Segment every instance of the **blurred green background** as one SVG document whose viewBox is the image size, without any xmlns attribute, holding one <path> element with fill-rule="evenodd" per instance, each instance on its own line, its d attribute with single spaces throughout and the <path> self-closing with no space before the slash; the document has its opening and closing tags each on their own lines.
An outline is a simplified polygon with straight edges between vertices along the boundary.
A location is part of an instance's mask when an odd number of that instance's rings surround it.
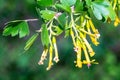
<svg viewBox="0 0 120 80">
<path fill-rule="evenodd" d="M 37 15 L 35 9 L 35 4 L 34 0 L 0 0 L 0 80 L 120 80 L 120 31 L 120 26 L 116 27 L 113 26 L 113 23 L 109 24 L 102 23 L 101 21 L 96 22 L 96 19 L 93 21 L 95 25 L 99 30 L 101 35 L 100 40 L 99 40 L 101 44 L 98 47 L 94 46 L 93 47 L 96 53 L 95 59 L 99 62 L 99 65 L 92 65 L 89 70 L 86 65 L 82 67 L 84 68 L 80 69 L 75 67 L 74 60 L 76 59 L 75 54 L 73 50 L 70 38 L 66 38 L 65 40 L 63 35 L 61 35 L 58 39 L 58 48 L 60 57 L 60 61 L 59 63 L 54 65 L 50 71 L 46 71 L 47 64 L 40 66 L 36 63 L 39 61 L 43 48 L 40 39 L 38 39 L 30 49 L 30 50 L 26 52 L 25 53 L 23 48 L 24 48 L 26 40 L 40 27 L 39 22 L 31 22 L 29 23 L 31 32 L 30 36 L 20 39 L 19 40 L 18 36 L 14 37 L 3 37 L 2 35 L 2 31 L 4 27 L 4 23 L 12 20 L 21 19 L 37 18 Z"/>
</svg>

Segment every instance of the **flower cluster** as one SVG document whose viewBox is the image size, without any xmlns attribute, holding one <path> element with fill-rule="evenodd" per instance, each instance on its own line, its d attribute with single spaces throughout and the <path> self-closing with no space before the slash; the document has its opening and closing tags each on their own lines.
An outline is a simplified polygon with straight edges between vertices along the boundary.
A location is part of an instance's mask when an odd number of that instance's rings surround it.
<svg viewBox="0 0 120 80">
<path fill-rule="evenodd" d="M 68 31 L 70 36 L 71 36 L 74 47 L 75 48 L 73 48 L 76 54 L 76 60 L 74 62 L 78 68 L 82 68 L 82 65 L 86 64 L 88 68 L 93 64 L 98 64 L 93 57 L 94 57 L 95 53 L 91 45 L 91 44 L 95 44 L 93 45 L 98 46 L 99 42 L 98 40 L 100 36 L 98 29 L 96 29 L 92 21 L 92 17 L 91 19 L 89 15 L 88 17 L 88 13 L 84 12 L 84 14 L 82 13 L 76 13 L 75 8 L 75 6 L 71 6 L 70 9 L 71 12 L 68 14 L 64 16 L 64 13 L 61 12 L 57 12 L 49 11 L 48 15 L 54 15 L 46 24 L 47 29 L 49 32 L 49 39 L 50 43 L 49 49 L 47 46 L 47 48 L 45 47 L 40 59 L 41 60 L 37 63 L 40 65 L 43 65 L 44 63 L 44 59 L 45 61 L 49 51 L 49 61 L 48 65 L 47 70 L 49 70 L 53 64 L 53 60 L 54 61 L 57 63 L 59 60 L 57 47 L 56 42 L 55 36 L 57 36 L 65 30 L 65 34 L 66 36 L 66 31 Z M 113 9 L 116 13 L 116 17 L 115 19 L 114 26 L 117 26 L 120 22 L 120 20 L 118 16 L 118 9 L 117 4 L 118 6 L 118 0 L 113 0 L 112 2 L 111 0 L 111 4 L 113 8 Z M 61 30 L 62 28 L 55 24 L 56 20 L 61 26 L 66 27 L 62 30 Z M 43 18 L 46 19 L 45 14 L 44 15 L 43 12 L 46 13 L 47 9 L 46 11 L 41 11 L 42 15 Z M 107 18 L 108 23 L 109 22 L 111 22 L 111 16 Z M 54 50 L 55 56 L 53 59 L 53 49 Z M 102 13 L 103 14 L 105 18 L 106 16 L 102 12 L 100 15 L 100 17 Z M 105 10 L 109 8 L 106 8 L 103 4 Z M 61 20 L 58 20 L 61 18 L 59 18 L 62 14 Z M 55 31 L 56 29 L 57 31 L 57 32 Z M 96 8 L 95 5 L 94 7 Z M 95 4 L 94 2 L 93 4 Z M 97 5 L 99 5 L 98 3 Z M 62 20 L 63 18 L 63 22 Z"/>
<path fill-rule="evenodd" d="M 90 57 L 92 57 L 96 54 L 95 53 L 92 48 L 90 44 L 87 39 L 87 35 L 88 35 L 93 43 L 94 44 L 97 46 L 99 44 L 98 40 L 100 36 L 99 32 L 98 31 L 94 26 L 91 19 L 83 16 L 81 16 L 81 18 L 80 25 L 75 24 L 73 19 L 73 25 L 71 26 L 70 35 L 71 35 L 74 47 L 74 50 L 76 53 L 77 58 L 75 62 L 76 63 L 76 67 L 82 68 L 82 64 L 86 64 L 88 67 L 88 69 L 91 65 L 92 64 L 97 64 L 99 63 L 95 62 L 95 59 L 91 60 L 90 61 Z M 83 54 L 84 52 L 84 57 L 82 56 Z M 82 58 L 84 59 L 86 60 L 82 60 Z"/>
<path fill-rule="evenodd" d="M 75 14 L 74 7 L 73 5 L 71 8 L 72 13 L 71 11 L 70 18 L 71 18 L 69 23 L 66 22 L 67 27 L 69 31 L 69 33 L 72 39 L 74 47 L 74 51 L 76 52 L 77 60 L 75 62 L 77 67 L 81 68 L 82 66 L 82 64 L 86 64 L 88 67 L 88 69 L 91 65 L 92 64 L 97 64 L 99 63 L 95 62 L 95 59 L 91 60 L 91 56 L 92 58 L 95 54 L 95 53 L 92 48 L 90 44 L 87 39 L 87 36 L 89 36 L 93 44 L 97 46 L 99 44 L 98 40 L 100 36 L 99 32 L 98 31 L 94 26 L 92 21 L 90 17 L 88 17 L 86 13 L 86 15 L 79 15 L 79 17 L 75 18 Z M 54 61 L 57 63 L 59 60 L 57 47 L 56 43 L 55 34 L 56 34 L 53 29 L 54 25 L 53 20 L 57 20 L 60 15 L 63 15 L 61 14 L 63 13 L 59 12 L 55 14 L 52 20 L 50 20 L 47 24 L 48 28 L 47 29 L 49 32 L 49 36 L 50 46 L 49 48 L 45 48 L 42 54 L 39 62 L 38 63 L 39 65 L 43 65 L 44 63 L 44 59 L 45 61 L 48 53 L 49 51 L 49 61 L 48 65 L 47 70 L 49 70 L 53 64 L 53 60 Z M 53 49 L 55 54 L 54 60 L 53 57 Z M 83 58 L 83 54 L 84 52 L 84 56 Z"/>
<path fill-rule="evenodd" d="M 62 13 L 59 12 L 55 14 L 52 20 L 51 20 L 46 24 L 48 25 L 44 27 L 47 27 L 47 31 L 49 31 L 48 37 L 50 37 L 48 39 L 50 40 L 48 40 L 50 45 L 48 49 L 48 47 L 44 47 L 44 49 L 40 59 L 38 63 L 39 65 L 43 65 L 44 64 L 44 60 L 47 60 L 47 58 L 46 58 L 48 54 L 49 51 L 49 59 L 48 68 L 47 66 L 46 70 L 50 70 L 53 64 L 53 60 L 55 63 L 58 63 L 59 59 L 57 46 L 56 41 L 55 35 L 56 36 L 57 35 L 53 30 L 52 28 L 54 27 L 53 22 L 54 18 L 56 20 Z M 53 54 L 53 49 L 54 51 L 55 54 Z M 54 57 L 53 59 L 53 55 L 55 55 Z M 41 29 L 41 31 L 42 31 L 42 30 Z"/>
<path fill-rule="evenodd" d="M 56 45 L 56 41 L 55 37 L 52 37 L 52 42 L 49 49 L 49 59 L 48 68 L 47 66 L 46 70 L 50 70 L 52 65 L 53 65 L 53 60 L 54 60 L 57 64 L 59 60 L 57 46 Z M 39 65 L 43 65 L 44 63 L 44 59 L 45 61 L 48 53 L 48 48 L 46 48 L 44 49 L 39 62 L 38 63 Z M 55 57 L 53 59 L 53 51 L 53 49 L 55 53 Z"/>
</svg>

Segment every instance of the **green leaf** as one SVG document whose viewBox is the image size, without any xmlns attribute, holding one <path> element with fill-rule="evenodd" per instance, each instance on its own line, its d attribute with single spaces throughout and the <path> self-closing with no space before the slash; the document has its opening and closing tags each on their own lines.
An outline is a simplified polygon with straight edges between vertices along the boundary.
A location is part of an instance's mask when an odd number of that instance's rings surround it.
<svg viewBox="0 0 120 80">
<path fill-rule="evenodd" d="M 75 6 L 75 12 L 79 12 L 83 10 L 83 2 L 79 0 L 77 0 Z"/>
<path fill-rule="evenodd" d="M 50 42 L 49 40 L 49 36 L 46 24 L 43 24 L 42 26 L 41 39 L 42 43 L 45 48 L 47 48 Z"/>
<path fill-rule="evenodd" d="M 64 5 L 71 6 L 75 4 L 76 2 L 76 0 L 60 0 L 60 2 Z"/>
<path fill-rule="evenodd" d="M 102 15 L 105 19 L 106 21 L 109 16 L 111 19 L 112 20 L 114 20 L 116 15 L 113 9 L 112 8 L 112 7 L 108 1 L 103 0 L 101 1 L 96 1 L 92 2 L 92 6 L 93 12 L 95 16 L 98 20 L 101 20 L 102 18 L 101 19 Z"/>
<path fill-rule="evenodd" d="M 15 27 L 13 27 L 12 30 L 11 34 L 12 36 L 13 37 L 17 35 L 19 31 L 19 27 L 17 26 Z"/>
<path fill-rule="evenodd" d="M 54 0 L 37 0 L 38 5 L 46 7 L 49 6 L 53 5 Z"/>
<path fill-rule="evenodd" d="M 26 21 L 22 22 L 18 25 L 18 26 L 20 30 L 19 33 L 19 38 L 26 37 L 24 36 L 29 35 L 29 29 L 28 25 Z"/>
<path fill-rule="evenodd" d="M 91 6 L 91 0 L 85 0 L 87 5 L 87 6 Z"/>
<path fill-rule="evenodd" d="M 60 25 L 60 27 L 59 25 L 60 29 L 64 30 L 66 23 L 66 17 L 65 13 L 64 13 L 60 15 L 57 20 Z"/>
<path fill-rule="evenodd" d="M 94 7 L 93 13 L 94 15 L 98 20 L 102 20 L 102 16 L 98 9 Z"/>
<path fill-rule="evenodd" d="M 17 20 L 15 21 L 11 21 L 7 23 L 6 24 L 6 25 L 3 32 L 3 36 L 6 36 L 11 35 L 12 37 L 18 35 L 19 33 L 19 38 L 26 37 L 24 36 L 29 35 L 29 30 L 27 22 L 24 20 Z"/>
<path fill-rule="evenodd" d="M 59 4 L 54 5 L 58 8 L 59 8 L 70 13 L 71 11 L 70 7 L 67 5 Z"/>
<path fill-rule="evenodd" d="M 35 34 L 27 41 L 25 46 L 24 49 L 24 50 L 28 50 L 32 45 L 37 38 L 39 34 L 37 33 Z"/>
<path fill-rule="evenodd" d="M 106 7 L 109 7 L 110 5 L 111 4 L 107 1 L 103 0 L 97 0 L 93 2 L 96 3 L 100 5 L 102 5 Z"/>
<path fill-rule="evenodd" d="M 40 13 L 42 18 L 48 20 L 52 20 L 50 19 L 54 18 L 54 16 L 56 13 L 56 12 L 49 10 L 41 10 Z"/>
<path fill-rule="evenodd" d="M 23 20 L 15 20 L 15 21 L 11 21 L 6 23 L 6 25 L 3 32 L 3 36 L 8 36 L 8 35 L 11 35 L 14 36 L 18 34 L 17 31 L 20 29 L 16 28 L 19 23 L 23 22 Z M 18 30 L 17 29 L 18 29 Z M 17 30 L 17 31 L 16 30 Z"/>
</svg>

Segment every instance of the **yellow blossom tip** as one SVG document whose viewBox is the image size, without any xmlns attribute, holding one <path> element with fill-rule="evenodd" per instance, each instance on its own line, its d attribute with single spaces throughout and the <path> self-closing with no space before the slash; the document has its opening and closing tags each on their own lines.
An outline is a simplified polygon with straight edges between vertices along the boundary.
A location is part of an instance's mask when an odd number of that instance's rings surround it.
<svg viewBox="0 0 120 80">
<path fill-rule="evenodd" d="M 53 64 L 52 61 L 47 68 L 46 69 L 46 70 L 50 70 Z"/>
<path fill-rule="evenodd" d="M 56 38 L 54 36 L 52 39 L 53 44 L 56 44 Z"/>
<path fill-rule="evenodd" d="M 114 22 L 114 26 L 117 27 L 120 22 L 120 20 L 117 15 Z"/>
<path fill-rule="evenodd" d="M 76 67 L 81 68 L 82 68 L 82 61 L 76 61 Z"/>
<path fill-rule="evenodd" d="M 98 42 L 96 41 L 93 43 L 97 46 L 101 43 Z"/>
<path fill-rule="evenodd" d="M 95 52 L 91 51 L 93 52 L 89 52 L 91 57 L 93 57 L 95 54 Z"/>
<path fill-rule="evenodd" d="M 117 27 L 119 23 L 118 22 L 114 22 L 114 26 Z"/>
</svg>

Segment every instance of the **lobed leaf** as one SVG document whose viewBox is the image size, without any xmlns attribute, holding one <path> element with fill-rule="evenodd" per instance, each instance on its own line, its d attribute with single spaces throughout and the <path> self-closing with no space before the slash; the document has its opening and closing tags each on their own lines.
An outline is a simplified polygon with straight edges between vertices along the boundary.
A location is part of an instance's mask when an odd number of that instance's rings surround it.
<svg viewBox="0 0 120 80">
<path fill-rule="evenodd" d="M 113 20 L 114 20 L 116 15 L 113 9 L 112 8 L 112 7 L 108 1 L 102 0 L 100 1 L 96 1 L 92 2 L 92 5 L 93 13 L 98 20 L 102 20 L 103 16 L 105 19 L 106 21 L 108 17 L 110 17 L 112 21 Z"/>
<path fill-rule="evenodd" d="M 3 32 L 3 36 L 9 36 L 7 35 L 15 36 L 19 34 L 19 38 L 26 37 L 24 36 L 29 35 L 29 28 L 27 22 L 22 20 L 17 20 L 15 21 L 11 21 L 7 23 L 5 27 Z"/>
<path fill-rule="evenodd" d="M 5 28 L 3 32 L 3 36 L 7 36 L 11 34 L 12 26 L 8 26 L 10 27 Z"/>
<path fill-rule="evenodd" d="M 13 27 L 12 29 L 11 36 L 13 37 L 17 35 L 19 31 L 19 27 L 17 26 L 18 27 Z"/>
<path fill-rule="evenodd" d="M 21 22 L 18 26 L 20 31 L 19 32 L 19 38 L 26 37 L 24 36 L 29 35 L 29 28 L 27 22 L 23 21 L 25 22 Z"/>
</svg>

